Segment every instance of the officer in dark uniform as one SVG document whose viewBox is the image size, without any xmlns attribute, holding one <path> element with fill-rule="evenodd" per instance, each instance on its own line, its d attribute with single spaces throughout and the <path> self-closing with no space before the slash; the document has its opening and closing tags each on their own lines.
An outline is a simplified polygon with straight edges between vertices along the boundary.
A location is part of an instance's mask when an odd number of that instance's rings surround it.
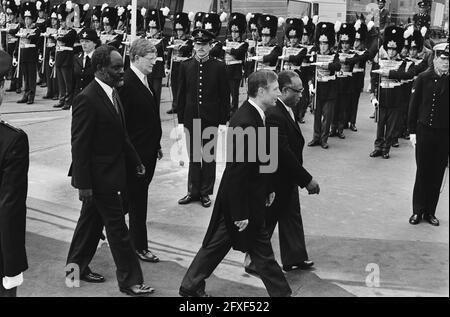
<svg viewBox="0 0 450 317">
<path fill-rule="evenodd" d="M 353 90 L 352 83 L 352 79 L 354 63 L 348 60 L 356 54 L 351 48 L 353 47 L 356 33 L 354 26 L 348 23 L 347 22 L 336 26 L 338 41 L 338 52 L 341 65 L 340 71 L 336 73 L 337 97 L 335 107 L 333 113 L 333 120 L 331 127 L 330 137 L 338 136 L 341 139 L 346 139 L 343 130 L 347 126 L 346 117 L 349 110 L 350 101 L 352 97 Z"/>
<path fill-rule="evenodd" d="M 27 188 L 28 182 L 27 177 L 29 165 L 29 148 L 28 139 L 26 133 L 19 129 L 13 127 L 0 119 L 0 247 L 0 297 L 15 297 L 17 294 L 17 286 L 21 285 L 23 281 L 23 272 L 28 269 L 27 257 L 25 247 L 26 211 Z M 5 51 L 0 51 L 0 107 L 3 99 L 4 91 L 5 76 L 11 68 L 11 58 Z"/>
<path fill-rule="evenodd" d="M 315 44 L 317 46 L 313 48 L 314 56 L 313 60 L 316 64 L 315 69 L 315 86 L 311 84 L 310 91 L 315 94 L 316 102 L 314 116 L 314 129 L 313 140 L 308 143 L 308 147 L 320 145 L 323 149 L 328 149 L 329 145 L 327 143 L 335 105 L 337 96 L 336 72 L 340 71 L 341 67 L 339 56 L 333 49 L 335 42 L 335 35 L 334 24 L 327 22 L 321 22 L 317 24 Z"/>
<path fill-rule="evenodd" d="M 84 89 L 94 78 L 95 70 L 92 68 L 91 63 L 92 56 L 96 47 L 100 44 L 100 40 L 95 30 L 88 28 L 83 28 L 80 33 L 80 42 L 82 46 L 83 52 L 75 56 L 74 63 L 74 81 L 75 79 L 74 97 Z"/>
<path fill-rule="evenodd" d="M 43 98 L 45 99 L 59 100 L 58 85 L 56 75 L 55 63 L 56 47 L 57 42 L 53 35 L 57 33 L 59 27 L 58 24 L 57 5 L 54 5 L 50 11 L 50 27 L 46 29 L 45 33 L 41 34 L 44 38 L 44 44 L 46 47 L 43 53 L 44 70 L 47 86 L 47 91 Z"/>
<path fill-rule="evenodd" d="M 172 114 L 176 113 L 177 103 L 178 78 L 179 74 L 179 70 L 181 62 L 191 57 L 193 49 L 193 41 L 191 40 L 189 35 L 191 22 L 188 14 L 183 12 L 179 12 L 174 15 L 174 26 L 175 35 L 169 43 L 171 48 L 168 51 L 168 67 L 170 70 L 170 79 L 172 90 L 173 101 L 172 102 L 172 109 L 168 110 L 166 114 Z"/>
<path fill-rule="evenodd" d="M 414 64 L 407 69 L 407 61 L 400 56 L 404 43 L 403 35 L 404 31 L 402 27 L 390 26 L 385 29 L 383 43 L 383 47 L 380 47 L 377 60 L 377 65 L 374 65 L 372 72 L 376 73 L 382 77 L 372 82 L 374 89 L 375 95 L 371 97 L 372 104 L 378 105 L 378 110 L 377 135 L 374 145 L 375 149 L 370 153 L 370 157 L 377 157 L 381 156 L 385 159 L 389 159 L 390 155 L 390 149 L 396 138 L 398 133 L 398 127 L 401 120 L 402 91 L 401 84 L 401 80 L 410 79 L 414 77 Z"/>
<path fill-rule="evenodd" d="M 232 13 L 228 25 L 228 31 L 232 38 L 226 40 L 224 49 L 225 53 L 225 60 L 230 89 L 232 100 L 230 111 L 230 119 L 237 110 L 240 104 L 239 101 L 239 91 L 242 79 L 243 79 L 243 68 L 249 44 L 243 40 L 243 36 L 246 30 L 247 24 L 245 15 L 238 13 Z"/>
<path fill-rule="evenodd" d="M 414 24 L 416 28 L 420 30 L 422 27 L 426 27 L 428 31 L 429 30 L 431 25 L 431 19 L 429 11 L 431 10 L 431 0 L 423 0 L 425 1 L 421 1 L 417 4 L 419 9 L 418 13 L 414 14 L 413 19 Z"/>
<path fill-rule="evenodd" d="M 103 8 L 101 16 L 101 22 L 104 30 L 100 34 L 100 39 L 102 44 L 107 44 L 112 46 L 119 50 L 124 36 L 115 32 L 115 27 L 116 29 L 118 21 L 117 8 L 103 5 Z"/>
<path fill-rule="evenodd" d="M 256 55 L 253 59 L 257 62 L 256 70 L 265 69 L 276 71 L 278 64 L 278 59 L 282 54 L 282 48 L 279 44 L 277 40 L 278 20 L 276 16 L 270 15 L 265 14 L 260 17 L 258 25 L 259 26 L 258 30 L 261 38 L 261 42 L 256 49 Z M 267 51 L 266 48 L 270 48 L 269 54 L 261 53 L 261 49 Z"/>
<path fill-rule="evenodd" d="M 432 67 L 419 75 L 414 84 L 412 92 L 409 110 L 408 125 L 411 136 L 411 141 L 416 148 L 416 159 L 417 169 L 413 195 L 413 214 L 409 221 L 413 225 L 418 224 L 422 218 L 437 227 L 439 222 L 435 215 L 445 170 L 448 166 L 449 150 L 449 42 L 434 46 L 435 56 Z"/>
<path fill-rule="evenodd" d="M 39 57 L 38 70 L 38 74 L 39 78 L 38 83 L 41 87 L 46 87 L 45 69 L 45 65 L 43 68 L 44 58 L 44 37 L 41 35 L 46 32 L 47 27 L 50 27 L 50 20 L 48 16 L 50 9 L 50 4 L 49 0 L 41 0 L 36 2 L 36 7 L 38 14 L 35 24 L 36 28 L 38 28 L 40 32 L 41 36 L 39 40 L 38 47 Z"/>
<path fill-rule="evenodd" d="M 391 20 L 391 16 L 389 11 L 386 7 L 386 0 L 378 0 L 379 11 L 378 12 L 378 18 L 377 16 L 378 21 L 377 26 L 379 27 L 380 33 L 384 33 L 385 28 L 390 25 Z"/>
<path fill-rule="evenodd" d="M 65 3 L 61 3 L 57 9 L 58 18 L 60 26 L 56 35 L 54 35 L 57 41 L 55 61 L 56 73 L 56 77 L 58 82 L 59 98 L 59 103 L 54 106 L 56 108 L 63 108 L 66 110 L 70 109 L 73 99 L 73 68 L 74 54 L 73 49 L 77 36 L 76 31 L 68 26 L 66 19 L 68 15 Z"/>
<path fill-rule="evenodd" d="M 7 20 L 6 27 L 8 30 L 6 42 L 7 51 L 9 55 L 14 56 L 14 51 L 16 50 L 19 40 L 19 38 L 15 36 L 19 31 L 22 26 L 19 22 L 19 18 L 20 0 L 8 0 L 5 5 L 5 9 L 7 16 Z M 8 78 L 11 78 L 10 87 L 5 91 L 10 92 L 14 91 L 19 94 L 21 93 L 22 82 L 21 77 L 17 69 L 18 63 L 17 59 L 14 59 L 12 65 Z"/>
<path fill-rule="evenodd" d="M 33 22 L 37 17 L 36 3 L 32 2 L 24 2 L 21 9 L 22 17 L 25 23 L 25 27 L 20 29 L 19 33 L 16 35 L 20 37 L 20 42 L 15 54 L 19 54 L 18 50 L 20 49 L 20 68 L 24 83 L 24 96 L 16 103 L 22 103 L 33 104 L 36 91 L 36 87 L 38 56 L 38 45 L 40 38 L 40 30 L 33 26 Z"/>
<path fill-rule="evenodd" d="M 164 36 L 163 32 L 166 19 L 166 15 L 163 13 L 162 9 L 149 9 L 146 13 L 145 21 L 147 29 L 146 38 L 149 39 L 152 44 L 154 44 L 157 50 L 157 60 L 149 77 L 149 83 L 155 91 L 155 95 L 157 104 L 158 114 L 160 114 L 160 107 L 162 88 L 162 81 L 165 76 L 165 58 L 164 54 L 168 43 L 168 39 Z"/>
<path fill-rule="evenodd" d="M 200 200 L 204 208 L 212 205 L 209 197 L 213 192 L 215 180 L 216 162 L 197 161 L 202 157 L 202 149 L 204 145 L 215 140 L 215 136 L 210 136 L 206 139 L 200 140 L 195 140 L 195 144 L 200 146 L 194 147 L 194 138 L 206 128 L 215 128 L 226 123 L 229 112 L 229 104 L 230 94 L 225 63 L 210 57 L 211 42 L 214 38 L 214 34 L 202 29 L 197 29 L 193 31 L 195 56 L 181 63 L 179 79 L 177 114 L 179 124 L 183 124 L 185 129 L 189 132 L 188 151 L 190 158 L 188 182 L 188 194 L 180 200 L 178 204 L 186 204 Z"/>
</svg>

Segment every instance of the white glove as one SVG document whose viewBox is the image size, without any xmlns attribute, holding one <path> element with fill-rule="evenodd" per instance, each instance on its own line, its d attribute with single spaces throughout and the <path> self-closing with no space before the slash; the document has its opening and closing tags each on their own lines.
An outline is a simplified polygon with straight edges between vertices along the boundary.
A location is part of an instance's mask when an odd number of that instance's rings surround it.
<svg viewBox="0 0 450 317">
<path fill-rule="evenodd" d="M 18 64 L 18 62 L 16 58 L 13 58 L 12 64 L 15 68 Z"/>
<path fill-rule="evenodd" d="M 416 134 L 410 134 L 410 141 L 413 147 L 417 146 L 416 145 L 416 139 L 417 141 L 416 136 Z"/>
<path fill-rule="evenodd" d="M 39 54 L 38 58 L 39 62 L 42 62 L 43 58 L 42 54 Z"/>
<path fill-rule="evenodd" d="M 378 100 L 376 98 L 372 98 L 374 99 L 371 99 L 371 102 L 374 107 L 377 107 L 379 104 Z"/>
<path fill-rule="evenodd" d="M 310 84 L 309 87 L 310 94 L 315 94 L 315 89 L 313 84 Z"/>
<path fill-rule="evenodd" d="M 169 76 L 171 71 L 167 68 L 165 68 L 165 75 L 168 76 Z"/>
<path fill-rule="evenodd" d="M 54 66 L 54 60 L 53 59 L 49 59 L 49 66 L 52 67 Z"/>
</svg>

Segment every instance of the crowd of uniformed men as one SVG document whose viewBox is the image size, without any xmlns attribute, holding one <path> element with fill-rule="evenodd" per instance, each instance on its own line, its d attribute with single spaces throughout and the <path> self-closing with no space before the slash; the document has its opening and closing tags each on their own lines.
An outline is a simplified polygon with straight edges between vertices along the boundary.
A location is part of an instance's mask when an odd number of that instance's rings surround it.
<svg viewBox="0 0 450 317">
<path fill-rule="evenodd" d="M 303 86 L 302 97 L 293 109 L 296 120 L 302 124 L 308 107 L 314 115 L 314 137 L 307 145 L 329 149 L 328 137 L 345 138 L 344 130 L 357 131 L 356 122 L 360 97 L 365 82 L 366 72 L 370 72 L 370 100 L 374 107 L 374 118 L 377 123 L 377 130 L 371 157 L 389 158 L 391 148 L 399 146 L 398 138 L 417 139 L 416 159 L 418 165 L 411 224 L 417 224 L 423 218 L 435 226 L 440 224 L 434 216 L 442 177 L 448 158 L 448 41 L 434 47 L 429 35 L 430 20 L 422 11 L 429 8 L 430 1 L 419 2 L 420 12 L 412 18 L 414 22 L 401 26 L 391 24 L 384 10 L 385 0 L 379 0 L 380 21 L 366 21 L 364 15 L 356 16 L 353 23 L 340 23 L 320 22 L 320 17 L 279 18 L 269 14 L 251 13 L 199 13 L 172 12 L 167 8 L 137 8 L 137 36 L 148 39 L 157 49 L 156 62 L 146 80 L 155 94 L 156 106 L 159 111 L 164 77 L 168 77 L 167 85 L 172 88 L 173 99 L 168 114 L 178 113 L 178 121 L 192 131 L 190 119 L 201 118 L 202 128 L 224 124 L 232 118 L 244 100 L 240 98 L 239 91 L 251 74 L 262 69 L 276 71 L 292 70 L 299 75 Z M 11 81 L 7 91 L 23 94 L 18 103 L 35 103 L 37 82 L 48 90 L 43 98 L 57 101 L 54 107 L 69 110 L 75 97 L 95 78 L 91 60 L 95 48 L 101 44 L 113 45 L 121 54 L 126 69 L 130 65 L 129 54 L 131 23 L 131 7 L 106 5 L 90 7 L 69 1 L 51 7 L 49 0 L 24 2 L 9 0 L 3 2 L 4 14 L 1 19 L 1 45 L 13 58 L 13 67 L 8 77 Z M 212 193 L 215 177 L 215 163 L 190 162 L 188 194 L 178 202 L 183 205 L 199 199 L 205 208 L 212 204 L 208 196 Z M 194 49 L 196 42 L 210 42 L 210 50 L 206 57 Z M 166 22 L 169 18 L 172 23 L 172 35 L 165 34 Z M 206 64 L 209 58 L 220 62 Z M 221 26 L 228 20 L 225 32 Z M 280 32 L 285 34 L 280 42 Z M 414 82 L 421 73 L 425 74 Z M 224 41 L 218 41 L 224 35 Z"/>
</svg>

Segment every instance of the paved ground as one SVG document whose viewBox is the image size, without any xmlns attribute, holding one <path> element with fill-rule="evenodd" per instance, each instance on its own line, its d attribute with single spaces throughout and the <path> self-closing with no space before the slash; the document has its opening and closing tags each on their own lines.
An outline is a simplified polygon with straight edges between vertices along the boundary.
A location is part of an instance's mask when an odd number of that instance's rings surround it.
<svg viewBox="0 0 450 317">
<path fill-rule="evenodd" d="M 391 160 L 373 159 L 367 155 L 372 151 L 376 125 L 368 117 L 372 111 L 367 94 L 363 94 L 358 115 L 358 132 L 346 131 L 347 140 L 329 139 L 330 149 L 305 148 L 305 166 L 321 184 L 321 195 L 309 196 L 301 191 L 302 212 L 309 255 L 316 264 L 313 271 L 288 273 L 287 277 L 296 296 L 449 296 L 449 224 L 448 220 L 449 184 L 446 180 L 437 213 L 442 225 L 436 228 L 424 223 L 414 227 L 408 224 L 410 213 L 415 170 L 413 147 L 403 139 L 399 149 L 392 149 Z M 35 105 L 17 105 L 18 95 L 9 92 L 0 111 L 2 118 L 26 130 L 30 139 L 31 157 L 27 231 L 27 246 L 30 268 L 25 275 L 25 283 L 18 293 L 23 296 L 121 296 L 116 287 L 114 267 L 107 244 L 101 245 L 92 265 L 94 270 L 104 274 L 108 281 L 102 285 L 83 285 L 76 289 L 67 288 L 64 283 L 63 270 L 68 248 L 79 213 L 80 204 L 67 176 L 70 159 L 70 111 L 53 110 L 51 102 L 42 100 L 43 91 L 39 88 Z M 150 247 L 163 261 L 157 264 L 142 264 L 146 281 L 157 289 L 155 296 L 176 296 L 183 274 L 199 247 L 209 221 L 212 209 L 205 209 L 196 204 L 185 207 L 177 205 L 177 200 L 186 193 L 187 165 L 180 167 L 178 158 L 170 160 L 170 152 L 176 156 L 178 147 L 170 136 L 176 122 L 164 112 L 170 107 L 170 92 L 164 87 L 162 100 L 163 142 L 164 159 L 158 163 L 155 177 L 150 189 L 148 222 Z M 243 254 L 231 251 L 207 284 L 207 291 L 216 296 L 267 296 L 261 281 L 244 273 L 242 266 Z M 302 129 L 307 141 L 311 139 L 313 118 L 309 113 Z M 218 163 L 217 186 L 223 171 L 224 164 Z M 278 257 L 278 240 L 276 234 L 272 242 Z M 372 277 L 379 271 L 379 285 L 373 283 Z"/>
</svg>

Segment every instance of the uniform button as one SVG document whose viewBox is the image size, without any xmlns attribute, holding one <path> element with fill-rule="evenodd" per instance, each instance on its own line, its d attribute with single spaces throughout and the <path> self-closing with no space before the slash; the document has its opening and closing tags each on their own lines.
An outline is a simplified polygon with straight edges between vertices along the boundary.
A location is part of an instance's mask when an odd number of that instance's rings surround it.
<svg viewBox="0 0 450 317">
<path fill-rule="evenodd" d="M 202 80 L 202 77 L 200 75 L 199 79 Z"/>
</svg>

